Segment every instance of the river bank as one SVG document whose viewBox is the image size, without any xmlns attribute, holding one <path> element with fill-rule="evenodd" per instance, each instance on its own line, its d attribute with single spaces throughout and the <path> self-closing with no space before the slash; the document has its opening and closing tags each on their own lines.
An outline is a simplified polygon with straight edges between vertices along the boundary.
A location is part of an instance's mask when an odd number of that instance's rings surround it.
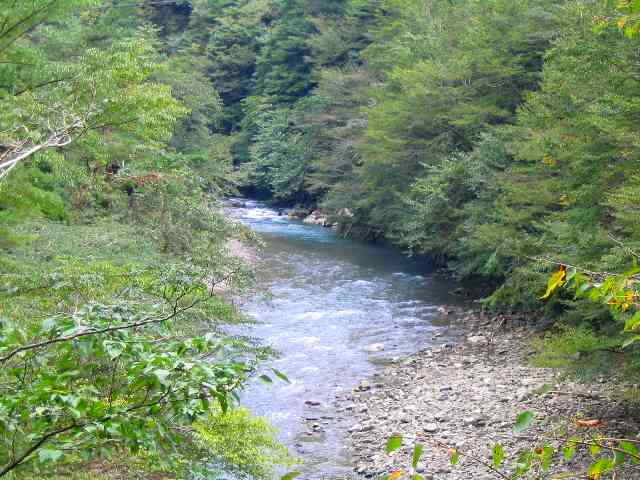
<svg viewBox="0 0 640 480">
<path fill-rule="evenodd" d="M 368 380 L 362 382 L 350 393 L 337 397 L 338 411 L 351 412 L 354 424 L 349 428 L 350 451 L 354 460 L 356 473 L 366 477 L 378 477 L 410 467 L 412 446 L 417 442 L 426 446 L 418 471 L 426 479 L 480 479 L 500 478 L 466 454 L 491 461 L 491 447 L 499 441 L 509 453 L 536 446 L 545 433 L 566 425 L 579 431 L 575 419 L 596 419 L 603 422 L 603 426 L 592 431 L 613 437 L 635 439 L 640 427 L 631 414 L 623 412 L 623 402 L 611 395 L 616 388 L 602 380 L 598 383 L 580 384 L 563 379 L 556 370 L 532 367 L 529 362 L 532 355 L 531 341 L 537 334 L 525 328 L 492 328 L 490 320 L 479 315 L 461 315 L 461 337 L 454 342 L 426 349 L 384 368 Z M 513 429 L 516 417 L 525 410 L 535 412 L 536 420 L 531 429 L 517 435 Z M 588 454 L 584 452 L 557 471 L 584 472 L 590 463 Z M 403 448 L 389 456 L 384 451 L 386 442 L 394 433 L 403 435 Z M 628 469 L 621 478 L 640 479 L 640 470 L 635 466 Z M 451 449 L 456 449 L 463 454 L 457 466 L 450 464 Z M 540 478 L 553 478 L 544 474 Z M 563 478 L 587 478 L 580 476 Z"/>
</svg>

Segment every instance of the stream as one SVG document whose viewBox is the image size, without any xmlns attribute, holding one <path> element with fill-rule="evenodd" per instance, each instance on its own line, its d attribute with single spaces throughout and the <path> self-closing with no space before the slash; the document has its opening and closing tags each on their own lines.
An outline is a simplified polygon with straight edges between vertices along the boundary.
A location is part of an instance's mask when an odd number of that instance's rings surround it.
<svg viewBox="0 0 640 480">
<path fill-rule="evenodd" d="M 269 294 L 252 298 L 243 304 L 243 311 L 259 322 L 245 332 L 277 350 L 280 355 L 272 361 L 272 366 L 286 374 L 292 383 L 277 381 L 270 385 L 257 381 L 242 394 L 242 403 L 258 415 L 267 417 L 279 430 L 281 439 L 296 456 L 304 460 L 299 479 L 353 478 L 352 464 L 347 451 L 346 430 L 350 425 L 348 410 L 342 411 L 335 406 L 336 397 L 349 392 L 361 381 L 375 373 L 380 366 L 432 345 L 446 342 L 449 334 L 446 319 L 437 309 L 443 305 L 462 304 L 461 299 L 449 293 L 456 287 L 453 282 L 431 273 L 427 264 L 405 257 L 393 249 L 341 238 L 332 229 L 308 225 L 284 216 L 258 202 L 243 200 L 245 207 L 228 207 L 229 213 L 260 234 L 264 242 L 258 266 L 259 288 Z"/>
</svg>

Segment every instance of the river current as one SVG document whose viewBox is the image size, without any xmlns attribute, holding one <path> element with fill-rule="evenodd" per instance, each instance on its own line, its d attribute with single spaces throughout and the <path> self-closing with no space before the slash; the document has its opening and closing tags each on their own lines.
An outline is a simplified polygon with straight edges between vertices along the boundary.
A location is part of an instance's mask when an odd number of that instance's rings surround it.
<svg viewBox="0 0 640 480">
<path fill-rule="evenodd" d="M 333 230 L 292 220 L 257 202 L 247 200 L 244 207 L 229 208 L 229 213 L 260 234 L 264 242 L 258 266 L 259 290 L 269 293 L 248 300 L 243 306 L 244 312 L 257 320 L 258 324 L 245 332 L 277 350 L 280 355 L 272 361 L 272 366 L 286 374 L 292 383 L 274 382 L 272 386 L 256 381 L 242 394 L 242 403 L 255 413 L 267 417 L 279 430 L 281 439 L 304 463 L 300 470 L 304 479 L 351 478 L 352 466 L 346 447 L 346 430 L 349 425 L 348 411 L 339 411 L 335 406 L 336 396 L 349 392 L 362 380 L 374 374 L 383 364 L 445 340 L 447 336 L 446 321 L 437 310 L 442 305 L 460 304 L 460 300 L 449 292 L 456 287 L 453 283 L 431 272 L 428 265 L 408 258 L 393 249 L 340 238 Z"/>
</svg>

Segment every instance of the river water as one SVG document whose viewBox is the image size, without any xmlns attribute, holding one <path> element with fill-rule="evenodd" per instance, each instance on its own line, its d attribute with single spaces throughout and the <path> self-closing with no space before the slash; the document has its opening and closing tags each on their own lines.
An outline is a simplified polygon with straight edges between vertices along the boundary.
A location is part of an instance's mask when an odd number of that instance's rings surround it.
<svg viewBox="0 0 640 480">
<path fill-rule="evenodd" d="M 335 405 L 336 396 L 350 391 L 362 380 L 374 374 L 381 365 L 434 344 L 445 342 L 448 334 L 446 320 L 438 310 L 441 305 L 459 304 L 460 300 L 449 292 L 456 287 L 453 283 L 431 273 L 427 265 L 410 259 L 391 249 L 340 238 L 333 230 L 289 219 L 257 202 L 247 201 L 244 208 L 228 208 L 231 214 L 260 234 L 265 243 L 258 267 L 259 287 L 269 295 L 260 295 L 244 303 L 243 310 L 259 322 L 248 333 L 276 349 L 280 354 L 271 365 L 286 374 L 292 383 L 274 382 L 272 386 L 257 381 L 243 393 L 242 403 L 255 413 L 267 417 L 279 430 L 281 439 L 295 455 L 304 459 L 301 479 L 350 478 L 353 466 L 346 450 L 346 430 L 349 425 L 348 411 L 339 411 Z"/>
</svg>

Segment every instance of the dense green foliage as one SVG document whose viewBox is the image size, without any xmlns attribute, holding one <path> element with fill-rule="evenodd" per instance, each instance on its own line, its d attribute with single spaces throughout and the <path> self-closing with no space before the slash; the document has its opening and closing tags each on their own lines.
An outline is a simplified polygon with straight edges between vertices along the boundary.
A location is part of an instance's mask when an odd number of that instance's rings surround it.
<svg viewBox="0 0 640 480">
<path fill-rule="evenodd" d="M 264 421 L 237 409 L 238 392 L 271 353 L 252 341 L 227 334 L 225 326 L 247 321 L 228 298 L 250 288 L 253 273 L 246 263 L 229 252 L 232 242 L 255 242 L 252 234 L 223 217 L 219 196 L 233 190 L 231 140 L 216 132 L 223 120 L 223 99 L 209 76 L 212 61 L 194 44 L 175 45 L 174 38 L 189 23 L 181 1 L 169 11 L 149 5 L 106 1 L 56 0 L 21 2 L 1 0 L 0 13 L 0 221 L 0 478 L 56 478 L 84 471 L 91 478 L 213 478 L 223 471 L 242 477 L 271 478 L 275 466 L 294 462 L 277 442 L 274 430 Z"/>
</svg>

